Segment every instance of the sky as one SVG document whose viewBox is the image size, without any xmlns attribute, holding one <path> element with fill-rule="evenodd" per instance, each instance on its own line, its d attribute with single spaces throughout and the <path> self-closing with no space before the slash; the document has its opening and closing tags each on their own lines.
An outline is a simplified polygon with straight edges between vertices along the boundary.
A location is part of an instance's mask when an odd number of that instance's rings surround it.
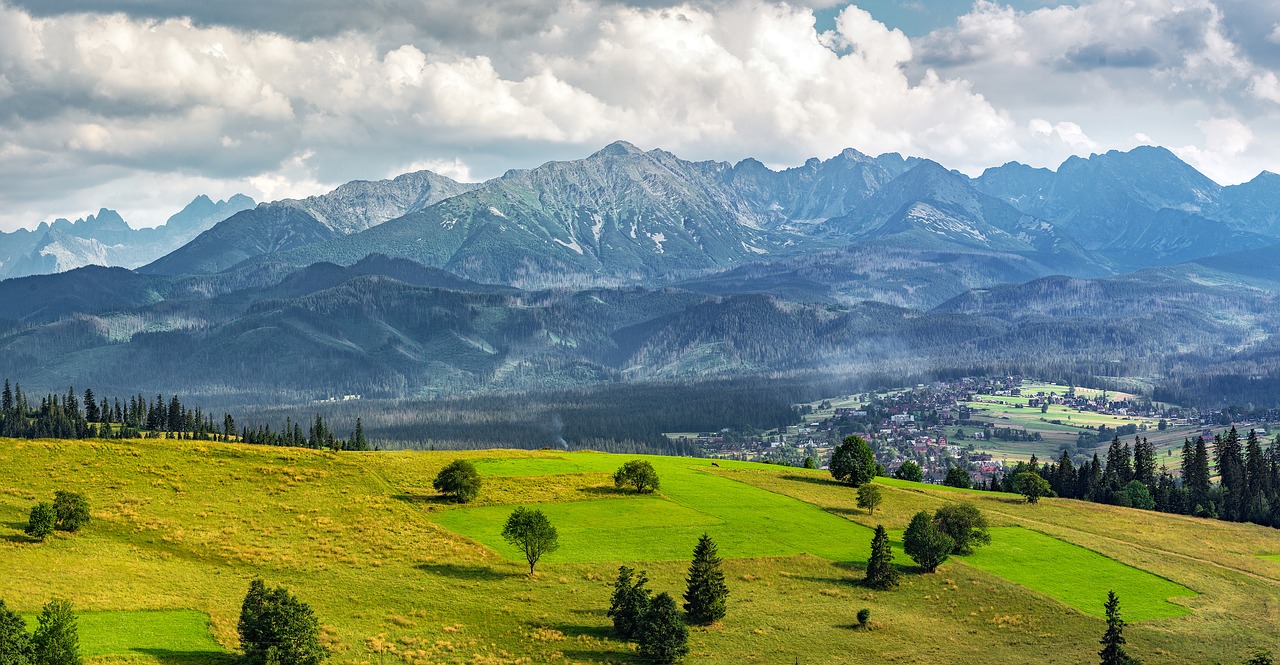
<svg viewBox="0 0 1280 665">
<path fill-rule="evenodd" d="M 751 156 L 777 168 L 835 155 L 848 146 L 870 154 L 894 152 L 930 158 L 971 175 L 1010 161 L 1054 168 L 1069 156 L 1162 144 L 1223 185 L 1244 182 L 1263 170 L 1280 171 L 1280 3 L 1254 0 L 1081 0 L 1067 4 L 1040 1 L 870 0 L 857 5 L 829 0 L 571 0 L 555 3 L 538 0 L 226 0 L 198 3 L 176 0 L 0 0 L 0 230 L 114 208 L 135 226 L 157 225 L 200 193 L 219 199 L 241 191 L 260 201 L 320 194 L 352 179 L 379 179 L 422 168 L 472 182 L 553 160 L 582 158 L 617 138 L 689 158 L 735 161 Z"/>
</svg>

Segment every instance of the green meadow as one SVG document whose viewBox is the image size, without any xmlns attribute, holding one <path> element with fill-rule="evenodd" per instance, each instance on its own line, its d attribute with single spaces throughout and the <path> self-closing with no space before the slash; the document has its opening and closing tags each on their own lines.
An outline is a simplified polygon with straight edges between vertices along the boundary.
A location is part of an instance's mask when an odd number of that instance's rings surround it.
<svg viewBox="0 0 1280 665">
<path fill-rule="evenodd" d="M 873 516 L 856 507 L 856 493 L 821 472 L 756 464 L 650 457 L 663 482 L 659 493 L 640 497 L 614 489 L 610 474 L 632 456 L 524 451 L 341 453 L 176 441 L 88 442 L 2 440 L 0 447 L 0 598 L 29 617 L 52 596 L 70 599 L 81 614 L 81 644 L 90 664 L 224 665 L 234 659 L 239 606 L 251 578 L 284 585 L 315 609 L 334 664 L 385 665 L 638 662 L 631 646 L 613 638 L 605 611 L 619 563 L 645 568 L 653 589 L 679 595 L 696 536 L 707 531 L 720 545 L 730 589 L 728 617 L 718 625 L 691 631 L 689 663 L 1081 663 L 1095 658 L 1106 589 L 1120 592 L 1131 651 L 1148 663 L 1238 662 L 1256 649 L 1280 643 L 1280 564 L 1259 555 L 1280 552 L 1280 531 L 1050 498 L 1032 507 L 1010 497 L 877 478 L 885 501 Z M 919 574 L 895 543 L 904 583 L 894 592 L 869 591 L 857 585 L 875 524 L 899 532 L 914 513 L 959 500 L 972 501 L 993 521 L 993 545 L 969 557 L 954 557 L 932 574 Z M 496 534 L 514 505 L 538 506 L 561 531 L 562 548 L 541 562 L 535 577 Z M 29 508 L 58 489 L 83 492 L 91 501 L 93 522 L 82 531 L 32 543 L 20 532 Z M 436 472 L 457 457 L 475 460 L 484 480 L 480 498 L 468 507 L 448 503 L 429 489 Z M 873 630 L 852 630 L 855 613 L 871 608 Z"/>
</svg>

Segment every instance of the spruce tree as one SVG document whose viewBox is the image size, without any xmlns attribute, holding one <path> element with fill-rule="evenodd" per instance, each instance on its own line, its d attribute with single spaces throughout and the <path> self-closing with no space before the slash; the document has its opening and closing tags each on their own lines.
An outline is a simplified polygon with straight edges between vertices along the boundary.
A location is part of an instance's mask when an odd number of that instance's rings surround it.
<svg viewBox="0 0 1280 665">
<path fill-rule="evenodd" d="M 650 602 L 650 591 L 646 586 L 648 580 L 645 571 L 637 572 L 625 565 L 620 566 L 608 615 L 613 621 L 615 631 L 620 638 L 629 640 L 635 638 L 640 628 L 641 622 Z"/>
<path fill-rule="evenodd" d="M 1232 521 L 1243 521 L 1246 506 L 1247 478 L 1239 436 L 1236 428 L 1232 427 L 1225 438 L 1219 435 L 1215 440 L 1215 462 L 1218 469 L 1223 496 L 1221 518 Z"/>
<path fill-rule="evenodd" d="M 899 573 L 892 565 L 893 556 L 890 543 L 886 531 L 882 525 L 877 525 L 871 545 L 871 551 L 863 584 L 874 589 L 887 590 L 896 587 L 899 582 Z"/>
<path fill-rule="evenodd" d="M 688 629 L 680 617 L 674 599 L 664 591 L 653 598 L 643 616 L 641 624 L 636 636 L 638 653 L 643 658 L 651 662 L 665 664 L 676 663 L 688 653 Z"/>
<path fill-rule="evenodd" d="M 726 613 L 726 600 L 728 592 L 716 546 L 705 532 L 696 546 L 687 581 L 687 589 L 684 595 L 684 609 L 690 623 L 697 625 L 709 625 L 723 618 Z"/>
<path fill-rule="evenodd" d="M 1127 654 L 1124 648 L 1126 641 L 1123 634 L 1125 623 L 1120 616 L 1118 597 L 1113 590 L 1108 592 L 1108 598 L 1104 606 L 1106 612 L 1107 628 L 1101 641 L 1103 648 L 1099 653 L 1101 660 L 1101 665 L 1140 665 L 1140 662 Z"/>
<path fill-rule="evenodd" d="M 1139 439 L 1135 437 L 1133 467 L 1133 479 L 1138 481 L 1150 487 L 1156 482 L 1156 455 L 1155 448 L 1145 437 Z"/>
</svg>

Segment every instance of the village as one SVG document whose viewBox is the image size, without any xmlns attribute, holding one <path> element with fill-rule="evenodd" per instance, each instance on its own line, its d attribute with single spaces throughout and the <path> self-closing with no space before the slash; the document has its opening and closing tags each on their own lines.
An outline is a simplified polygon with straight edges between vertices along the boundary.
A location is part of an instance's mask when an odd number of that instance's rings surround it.
<svg viewBox="0 0 1280 665">
<path fill-rule="evenodd" d="M 1167 464 L 1175 467 L 1183 440 L 1200 436 L 1208 438 L 1230 426 L 1267 436 L 1269 423 L 1280 423 L 1280 412 L 1271 411 L 1236 421 L 1233 414 L 1206 412 L 1153 402 L 1131 394 L 1039 382 L 1014 376 L 995 378 L 969 378 L 919 385 L 909 388 L 841 396 L 797 406 L 801 422 L 785 428 L 762 431 L 724 431 L 674 436 L 678 440 L 693 444 L 707 457 L 800 466 L 810 464 L 824 469 L 835 446 L 847 436 L 858 435 L 870 442 L 879 462 L 891 476 L 907 460 L 920 465 L 926 482 L 940 483 L 952 466 L 964 468 L 976 484 L 1004 474 L 1005 467 L 1036 456 L 1041 462 L 1057 458 L 1064 449 L 1076 460 L 1086 460 L 1115 437 L 1128 438 L 1142 436 L 1153 442 Z"/>
</svg>

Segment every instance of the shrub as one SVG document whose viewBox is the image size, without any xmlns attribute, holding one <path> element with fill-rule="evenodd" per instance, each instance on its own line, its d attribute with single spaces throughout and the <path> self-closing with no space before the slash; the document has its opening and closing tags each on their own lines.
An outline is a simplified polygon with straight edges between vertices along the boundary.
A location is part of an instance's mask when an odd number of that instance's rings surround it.
<svg viewBox="0 0 1280 665">
<path fill-rule="evenodd" d="M 870 608 L 861 608 L 856 615 L 858 627 L 863 628 L 867 627 L 871 614 Z"/>
<path fill-rule="evenodd" d="M 242 606 L 238 629 L 246 661 L 252 665 L 316 665 L 328 657 L 328 652 L 319 642 L 319 623 L 310 607 L 292 595 L 283 587 L 268 589 L 260 578 L 251 582 Z"/>
<path fill-rule="evenodd" d="M 680 618 L 674 599 L 665 592 L 659 594 L 650 602 L 637 635 L 637 651 L 642 658 L 655 663 L 668 664 L 676 662 L 688 653 L 688 629 Z"/>
<path fill-rule="evenodd" d="M 630 486 L 638 493 L 649 493 L 659 489 L 660 481 L 655 469 L 649 462 L 642 460 L 633 460 L 627 462 L 615 472 L 614 477 L 615 486 L 621 488 Z"/>
<path fill-rule="evenodd" d="M 481 479 L 475 467 L 469 460 L 455 460 L 441 470 L 433 482 L 433 487 L 439 492 L 451 497 L 459 503 L 468 503 L 477 497 L 481 487 Z"/>
<path fill-rule="evenodd" d="M 32 507 L 29 516 L 29 522 L 25 529 L 25 533 L 34 539 L 42 541 L 53 532 L 56 521 L 56 514 L 52 506 L 48 503 L 40 503 Z"/>
<path fill-rule="evenodd" d="M 990 544 L 987 520 L 978 508 L 968 503 L 955 503 L 945 505 L 937 510 L 934 516 L 934 523 L 939 530 L 952 538 L 954 542 L 953 554 L 971 554 L 976 546 Z"/>
<path fill-rule="evenodd" d="M 928 512 L 920 511 L 912 519 L 903 537 L 904 550 L 924 572 L 932 572 L 948 558 L 955 545 L 954 540 L 946 534 L 938 530 Z"/>
<path fill-rule="evenodd" d="M 62 531 L 74 532 L 87 525 L 90 521 L 89 506 L 86 498 L 80 494 L 60 490 L 56 492 L 53 507 L 55 514 L 55 528 Z"/>
</svg>

